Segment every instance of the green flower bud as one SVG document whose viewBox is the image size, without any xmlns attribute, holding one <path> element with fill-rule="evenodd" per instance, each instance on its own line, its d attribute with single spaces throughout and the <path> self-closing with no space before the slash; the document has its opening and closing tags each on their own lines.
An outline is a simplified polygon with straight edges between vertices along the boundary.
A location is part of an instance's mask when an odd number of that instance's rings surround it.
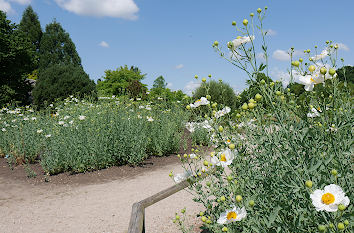
<svg viewBox="0 0 354 233">
<path fill-rule="evenodd" d="M 302 58 L 301 58 L 299 58 L 299 62 L 301 62 L 302 64 L 303 60 Z"/>
<path fill-rule="evenodd" d="M 241 202 L 243 198 L 242 197 L 241 195 L 237 195 L 236 197 L 236 201 L 239 202 Z"/>
<path fill-rule="evenodd" d="M 219 43 L 218 41 L 214 41 L 213 46 L 216 47 L 220 44 Z"/>
<path fill-rule="evenodd" d="M 248 103 L 248 108 L 251 109 L 255 109 L 253 108 L 257 105 L 252 102 L 250 103 Z"/>
<path fill-rule="evenodd" d="M 337 170 L 336 169 L 332 169 L 331 172 L 332 175 L 335 176 L 338 174 Z"/>
<path fill-rule="evenodd" d="M 202 82 L 206 82 L 206 78 L 202 78 Z"/>
<path fill-rule="evenodd" d="M 229 175 L 228 177 L 227 175 L 227 179 L 228 181 L 232 181 L 233 177 Z"/>
<path fill-rule="evenodd" d="M 330 226 L 328 227 L 333 229 L 334 228 L 334 224 L 332 223 L 331 223 L 328 225 Z"/>
<path fill-rule="evenodd" d="M 223 232 L 227 232 L 228 230 L 228 228 L 227 227 L 223 227 L 222 230 Z"/>
<path fill-rule="evenodd" d="M 250 200 L 249 202 L 249 206 L 252 207 L 256 204 L 255 203 L 254 200 Z"/>
<path fill-rule="evenodd" d="M 294 64 L 292 64 L 296 67 L 299 67 L 300 62 L 298 61 L 294 61 Z"/>
<path fill-rule="evenodd" d="M 204 160 L 203 164 L 205 165 L 203 166 L 208 166 L 209 164 L 209 162 L 205 160 Z"/>
<path fill-rule="evenodd" d="M 269 9 L 267 8 L 269 7 L 265 6 L 265 10 Z"/>
<path fill-rule="evenodd" d="M 344 211 L 346 208 L 346 206 L 342 204 L 340 204 L 339 203 L 338 208 L 340 211 Z"/>
<path fill-rule="evenodd" d="M 327 39 L 326 44 L 329 44 L 329 41 Z"/>
<path fill-rule="evenodd" d="M 204 216 L 204 212 L 201 211 L 199 214 L 200 216 Z"/>
<path fill-rule="evenodd" d="M 217 106 L 217 103 L 213 103 L 212 106 L 214 108 L 218 107 Z"/>
<path fill-rule="evenodd" d="M 335 76 L 334 75 L 336 72 L 336 70 L 332 68 L 330 70 L 329 68 L 329 73 L 331 76 Z"/>
<path fill-rule="evenodd" d="M 210 224 L 212 221 L 209 219 L 207 219 L 206 222 L 208 224 Z"/>
<path fill-rule="evenodd" d="M 262 95 L 258 94 L 256 94 L 255 97 L 256 100 L 259 101 L 262 99 Z"/>
<path fill-rule="evenodd" d="M 185 214 L 186 209 L 185 208 L 181 210 L 182 215 L 184 212 Z"/>
<path fill-rule="evenodd" d="M 270 86 L 274 86 L 275 84 L 276 83 L 272 82 L 271 81 Z"/>
<path fill-rule="evenodd" d="M 312 188 L 313 184 L 311 180 L 307 180 L 305 183 L 306 187 L 311 188 Z"/>
<path fill-rule="evenodd" d="M 253 17 L 254 15 L 254 13 L 250 13 L 250 17 Z"/>
<path fill-rule="evenodd" d="M 175 217 L 176 220 L 179 220 L 180 218 L 179 214 L 178 216 L 177 214 Z"/>
<path fill-rule="evenodd" d="M 194 75 L 196 76 L 193 78 L 198 79 L 198 75 Z"/>
<path fill-rule="evenodd" d="M 231 150 L 235 149 L 235 144 L 229 144 L 228 148 L 229 146 L 229 150 L 230 148 Z"/>
<path fill-rule="evenodd" d="M 344 230 L 345 228 L 344 224 L 340 222 L 340 224 L 339 222 L 337 226 L 339 230 Z"/>
<path fill-rule="evenodd" d="M 171 171 L 169 174 L 169 177 L 172 177 L 173 175 L 173 173 Z"/>
<path fill-rule="evenodd" d="M 243 111 L 244 110 L 247 110 L 248 108 L 248 104 L 246 103 L 245 102 L 242 106 Z"/>
<path fill-rule="evenodd" d="M 236 22 L 234 21 L 232 21 L 232 26 L 236 26 Z"/>
<path fill-rule="evenodd" d="M 276 91 L 275 95 L 276 94 L 278 96 L 280 96 L 282 93 L 280 91 Z"/>
<path fill-rule="evenodd" d="M 309 68 L 308 68 L 310 72 L 314 72 L 316 68 L 314 65 L 310 65 Z"/>
<path fill-rule="evenodd" d="M 204 216 L 202 216 L 201 220 L 203 221 L 201 222 L 206 222 L 207 218 Z"/>
<path fill-rule="evenodd" d="M 237 118 L 241 118 L 241 114 L 237 113 L 236 116 Z"/>
<path fill-rule="evenodd" d="M 324 67 L 323 66 L 320 70 L 320 73 L 324 75 L 327 73 L 327 69 Z"/>
<path fill-rule="evenodd" d="M 225 196 L 221 196 L 220 199 L 221 201 L 225 201 L 226 200 Z"/>
<path fill-rule="evenodd" d="M 209 188 L 211 186 L 211 182 L 209 181 L 207 181 L 206 184 Z"/>
<path fill-rule="evenodd" d="M 223 132 L 223 130 L 224 130 L 222 126 L 219 126 L 218 130 L 219 132 Z"/>
<path fill-rule="evenodd" d="M 311 52 L 310 49 L 307 49 L 307 53 L 310 53 Z"/>
<path fill-rule="evenodd" d="M 190 104 L 189 106 L 188 104 L 186 107 L 187 110 L 190 110 L 191 108 Z"/>
<path fill-rule="evenodd" d="M 349 221 L 348 220 L 344 220 L 344 223 L 347 227 L 349 225 Z"/>
<path fill-rule="evenodd" d="M 326 226 L 322 225 L 318 225 L 318 229 L 320 232 L 324 232 L 326 230 Z"/>
<path fill-rule="evenodd" d="M 264 79 L 263 79 L 259 82 L 263 85 L 266 83 Z"/>
<path fill-rule="evenodd" d="M 243 20 L 243 25 L 246 26 L 248 25 L 248 20 L 246 19 Z"/>
<path fill-rule="evenodd" d="M 263 9 L 259 8 L 257 9 L 257 13 L 259 13 L 260 14 L 262 10 Z"/>
</svg>

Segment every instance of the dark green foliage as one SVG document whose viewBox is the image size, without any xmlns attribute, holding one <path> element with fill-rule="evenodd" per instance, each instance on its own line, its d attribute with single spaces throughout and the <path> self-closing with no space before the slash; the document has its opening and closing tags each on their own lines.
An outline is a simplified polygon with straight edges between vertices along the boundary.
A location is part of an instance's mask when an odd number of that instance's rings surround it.
<svg viewBox="0 0 354 233">
<path fill-rule="evenodd" d="M 97 91 L 98 89 L 100 95 L 114 95 L 118 96 L 123 94 L 122 90 L 126 89 L 130 85 L 132 81 L 140 81 L 144 78 L 146 74 L 142 74 L 142 73 L 138 68 L 133 66 L 129 69 L 127 65 L 119 67 L 115 70 L 106 70 L 105 72 L 105 76 L 103 81 L 98 81 L 97 86 Z"/>
<path fill-rule="evenodd" d="M 69 35 L 62 27 L 58 22 L 54 21 L 47 25 L 42 37 L 40 44 L 40 48 L 39 53 L 40 53 L 39 72 L 47 68 L 52 65 L 59 64 L 71 64 L 75 66 L 81 66 L 81 60 L 76 50 L 75 44 L 71 40 Z"/>
<path fill-rule="evenodd" d="M 198 99 L 207 95 L 211 95 L 211 101 L 220 104 L 227 106 L 235 110 L 237 98 L 235 93 L 234 92 L 234 91 L 230 85 L 224 82 L 211 80 L 211 81 L 204 83 L 198 88 L 196 90 L 193 96 L 194 99 Z"/>
<path fill-rule="evenodd" d="M 159 76 L 159 77 L 155 79 L 153 85 L 153 89 L 165 89 L 167 85 L 163 76 Z"/>
<path fill-rule="evenodd" d="M 26 38 L 16 28 L 16 24 L 11 24 L 11 20 L 7 20 L 5 12 L 0 11 L 0 107 L 10 102 L 20 104 L 27 104 L 29 100 L 29 91 L 31 90 L 31 86 L 25 82 L 25 74 L 29 73 L 35 68 L 35 55 L 33 51 L 32 46 Z"/>
<path fill-rule="evenodd" d="M 86 95 L 91 95 L 96 96 L 95 84 L 84 71 L 81 66 L 75 66 L 72 64 L 62 65 L 64 64 L 55 64 L 44 70 L 39 73 L 38 83 L 36 85 L 33 91 L 34 101 L 37 106 L 43 106 L 45 102 L 50 103 L 58 99 L 62 99 L 68 97 L 69 95 L 73 95 L 82 97 Z"/>
<path fill-rule="evenodd" d="M 29 5 L 23 13 L 21 21 L 19 25 L 19 30 L 26 34 L 27 37 L 33 45 L 35 50 L 39 52 L 40 43 L 41 39 L 43 33 L 41 27 L 39 19 L 38 21 L 38 16 L 33 10 L 31 6 Z"/>
<path fill-rule="evenodd" d="M 337 70 L 338 78 L 341 82 L 339 86 L 342 88 L 346 85 L 345 84 L 347 85 L 349 91 L 352 96 L 354 95 L 354 66 L 345 66 Z"/>
<path fill-rule="evenodd" d="M 133 98 L 141 97 L 146 95 L 146 91 L 147 89 L 140 81 L 136 80 L 131 80 L 127 88 L 130 97 Z"/>
</svg>

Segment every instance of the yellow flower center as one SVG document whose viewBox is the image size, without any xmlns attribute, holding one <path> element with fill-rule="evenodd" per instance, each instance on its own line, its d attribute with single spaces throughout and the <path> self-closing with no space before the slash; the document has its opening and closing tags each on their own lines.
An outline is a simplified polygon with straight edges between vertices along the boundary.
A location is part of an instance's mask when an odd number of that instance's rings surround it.
<svg viewBox="0 0 354 233">
<path fill-rule="evenodd" d="M 227 216 L 227 220 L 229 220 L 233 218 L 234 219 L 238 218 L 237 217 L 237 214 L 235 212 L 231 211 L 232 212 L 228 212 Z"/>
<path fill-rule="evenodd" d="M 232 141 L 229 139 L 226 141 L 229 143 Z"/>
<path fill-rule="evenodd" d="M 334 203 L 335 199 L 334 195 L 330 193 L 324 193 L 326 194 L 322 195 L 322 202 L 327 205 Z"/>
<path fill-rule="evenodd" d="M 227 161 L 226 158 L 225 154 L 221 154 L 220 162 L 221 161 L 226 162 Z"/>
<path fill-rule="evenodd" d="M 199 98 L 196 102 L 196 103 L 201 101 Z"/>
</svg>

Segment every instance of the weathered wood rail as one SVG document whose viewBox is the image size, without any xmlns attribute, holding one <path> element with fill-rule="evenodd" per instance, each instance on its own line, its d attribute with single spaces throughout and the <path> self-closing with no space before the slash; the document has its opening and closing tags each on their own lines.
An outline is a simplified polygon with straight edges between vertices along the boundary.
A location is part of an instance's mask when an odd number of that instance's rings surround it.
<svg viewBox="0 0 354 233">
<path fill-rule="evenodd" d="M 187 187 L 193 183 L 190 179 L 187 179 L 170 187 L 143 200 L 139 202 L 134 203 L 132 207 L 132 211 L 128 230 L 128 233 L 145 233 L 145 208 L 146 208 L 170 196 Z"/>
</svg>

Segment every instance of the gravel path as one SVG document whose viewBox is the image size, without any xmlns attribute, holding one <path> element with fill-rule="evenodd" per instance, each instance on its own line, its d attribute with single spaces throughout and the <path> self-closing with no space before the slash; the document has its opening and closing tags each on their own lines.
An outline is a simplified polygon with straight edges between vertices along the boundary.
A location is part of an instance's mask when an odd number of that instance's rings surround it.
<svg viewBox="0 0 354 233">
<path fill-rule="evenodd" d="M 182 170 L 178 163 L 172 163 L 129 177 L 128 173 L 126 177 L 93 184 L 76 185 L 72 184 L 61 185 L 45 184 L 33 184 L 0 176 L 0 233 L 46 233 L 50 232 L 71 233 L 100 233 L 115 232 L 122 233 L 127 232 L 131 211 L 132 204 L 156 193 L 174 184 L 168 175 L 171 170 L 178 172 Z M 194 203 L 190 194 L 185 191 L 181 191 L 146 209 L 146 232 L 172 233 L 179 232 L 172 221 L 175 212 L 179 212 L 183 207 L 187 207 L 187 212 L 194 216 L 202 208 Z"/>
</svg>

